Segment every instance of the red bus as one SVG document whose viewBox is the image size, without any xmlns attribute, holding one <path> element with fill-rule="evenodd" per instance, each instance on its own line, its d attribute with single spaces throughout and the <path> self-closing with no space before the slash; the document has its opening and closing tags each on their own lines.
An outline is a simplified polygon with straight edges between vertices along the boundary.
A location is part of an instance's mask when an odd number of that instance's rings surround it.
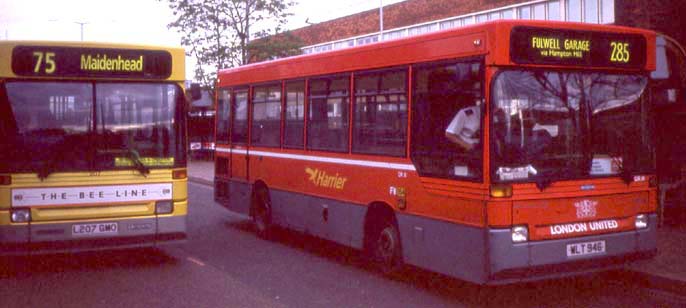
<svg viewBox="0 0 686 308">
<path fill-rule="evenodd" d="M 622 266 L 631 259 L 652 257 L 656 250 L 656 194 L 648 98 L 645 90 L 650 71 L 655 69 L 655 34 L 649 31 L 612 26 L 533 21 L 498 21 L 324 53 L 298 56 L 218 72 L 216 143 L 215 199 L 230 210 L 252 217 L 259 235 L 266 236 L 272 226 L 287 227 L 368 252 L 385 272 L 405 263 L 481 284 L 496 284 L 573 275 Z"/>
</svg>

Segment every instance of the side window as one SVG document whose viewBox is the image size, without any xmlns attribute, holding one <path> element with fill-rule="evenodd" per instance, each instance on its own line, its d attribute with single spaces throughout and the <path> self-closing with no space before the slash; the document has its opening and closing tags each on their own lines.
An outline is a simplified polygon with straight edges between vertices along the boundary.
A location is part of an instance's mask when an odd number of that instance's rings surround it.
<svg viewBox="0 0 686 308">
<path fill-rule="evenodd" d="M 482 178 L 483 154 L 483 132 L 481 128 L 483 121 L 483 80 L 482 65 L 480 61 L 473 60 L 451 63 L 419 65 L 414 69 L 413 84 L 413 94 L 412 138 L 411 157 L 421 175 L 448 178 L 466 178 L 477 181 Z"/>
<path fill-rule="evenodd" d="M 252 119 L 251 144 L 258 146 L 278 147 L 280 144 L 281 105 L 281 104 L 281 83 L 254 87 L 254 91 L 252 104 L 253 108 Z"/>
<path fill-rule="evenodd" d="M 407 74 L 406 70 L 355 75 L 355 101 L 353 131 L 353 152 L 358 153 L 398 156 L 405 156 L 407 128 L 407 99 L 406 92 Z"/>
<path fill-rule="evenodd" d="M 291 148 L 303 148 L 304 120 L 305 85 L 305 81 L 293 81 L 286 83 L 286 104 L 284 138 L 284 146 Z"/>
<path fill-rule="evenodd" d="M 308 119 L 308 149 L 343 152 L 347 152 L 349 139 L 349 118 L 348 113 L 350 93 L 349 89 L 350 87 L 349 75 L 320 78 L 311 80 L 309 84 L 310 101 Z"/>
<path fill-rule="evenodd" d="M 234 98 L 232 102 L 232 109 L 233 119 L 231 133 L 231 139 L 233 144 L 247 144 L 248 138 L 248 88 L 234 90 Z"/>
<path fill-rule="evenodd" d="M 216 122 L 217 120 L 216 129 L 216 142 L 222 144 L 228 144 L 230 140 L 229 139 L 229 125 L 231 116 L 230 111 L 231 89 L 219 89 L 217 97 Z"/>
</svg>

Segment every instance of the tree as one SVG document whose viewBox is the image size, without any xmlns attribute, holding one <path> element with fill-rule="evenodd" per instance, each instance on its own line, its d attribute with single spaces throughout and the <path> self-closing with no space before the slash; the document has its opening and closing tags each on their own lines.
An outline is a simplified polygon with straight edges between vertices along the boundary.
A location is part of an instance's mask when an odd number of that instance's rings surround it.
<svg viewBox="0 0 686 308">
<path fill-rule="evenodd" d="M 287 0 L 159 0 L 168 2 L 169 6 L 177 19 L 168 25 L 168 29 L 174 29 L 182 35 L 181 44 L 189 48 L 188 55 L 196 58 L 195 78 L 202 86 L 213 94 L 217 70 L 239 66 L 249 62 L 249 51 L 259 52 L 261 56 L 276 54 L 293 54 L 295 50 L 299 51 L 297 44 L 276 44 L 276 46 L 264 46 L 260 44 L 254 47 L 249 46 L 251 37 L 262 38 L 279 34 L 291 13 L 286 12 L 289 7 L 296 3 Z"/>
</svg>

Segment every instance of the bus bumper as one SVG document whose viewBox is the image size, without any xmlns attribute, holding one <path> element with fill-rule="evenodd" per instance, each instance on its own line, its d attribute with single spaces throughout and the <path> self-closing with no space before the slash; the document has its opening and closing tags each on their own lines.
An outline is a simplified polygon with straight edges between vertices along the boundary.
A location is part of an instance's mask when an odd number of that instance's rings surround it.
<svg viewBox="0 0 686 308">
<path fill-rule="evenodd" d="M 513 244 L 511 238 L 511 233 L 509 229 L 489 229 L 489 268 L 490 276 L 489 283 L 495 284 L 563 277 L 613 269 L 620 269 L 627 263 L 639 259 L 650 258 L 656 254 L 657 229 L 657 216 L 653 213 L 649 218 L 648 228 L 625 232 L 589 236 L 556 240 L 550 240 Z M 567 245 L 571 244 L 597 241 L 605 241 L 605 253 L 573 257 L 567 257 Z"/>
<path fill-rule="evenodd" d="M 112 219 L 93 221 L 83 221 L 68 223 L 33 223 L 17 225 L 0 226 L 0 255 L 19 255 L 53 253 L 91 251 L 149 247 L 153 247 L 168 243 L 183 242 L 186 238 L 187 215 L 181 216 L 170 216 L 135 219 Z M 72 227 L 76 225 L 104 223 L 113 223 L 117 223 L 117 234 L 87 235 L 72 235 Z"/>
</svg>

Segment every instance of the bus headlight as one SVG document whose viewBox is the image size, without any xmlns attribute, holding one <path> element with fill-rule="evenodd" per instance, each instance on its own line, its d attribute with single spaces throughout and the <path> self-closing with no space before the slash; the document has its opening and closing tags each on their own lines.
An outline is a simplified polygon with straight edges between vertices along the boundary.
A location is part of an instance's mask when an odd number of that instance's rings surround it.
<svg viewBox="0 0 686 308">
<path fill-rule="evenodd" d="M 171 200 L 166 200 L 168 201 L 160 201 L 156 202 L 155 207 L 155 213 L 158 214 L 168 214 L 173 212 L 173 204 Z"/>
<path fill-rule="evenodd" d="M 636 229 L 643 229 L 648 227 L 648 219 L 647 215 L 643 214 L 639 214 L 638 216 L 637 214 L 635 221 L 635 225 Z"/>
<path fill-rule="evenodd" d="M 21 223 L 28 222 L 31 220 L 30 209 L 13 209 L 11 212 L 11 221 L 15 223 Z"/>
<path fill-rule="evenodd" d="M 511 230 L 512 242 L 515 243 L 520 243 L 528 241 L 528 228 L 525 226 L 514 226 Z"/>
</svg>

